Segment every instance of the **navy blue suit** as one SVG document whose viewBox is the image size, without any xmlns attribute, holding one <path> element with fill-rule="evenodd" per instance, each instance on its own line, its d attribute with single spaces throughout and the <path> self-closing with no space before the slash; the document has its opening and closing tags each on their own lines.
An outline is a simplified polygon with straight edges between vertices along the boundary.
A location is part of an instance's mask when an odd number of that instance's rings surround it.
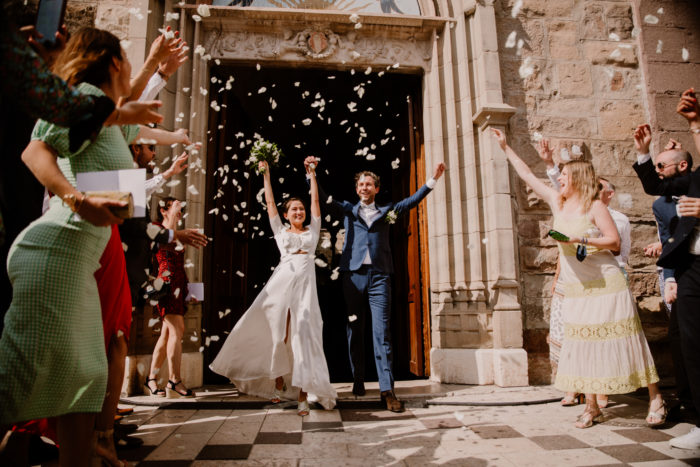
<svg viewBox="0 0 700 467">
<path fill-rule="evenodd" d="M 671 317 L 677 319 L 676 327 L 679 334 L 680 348 L 694 407 L 700 409 L 700 255 L 689 254 L 690 241 L 698 219 L 694 217 L 681 217 L 667 240 L 663 242 L 662 253 L 657 264 L 665 268 L 675 268 L 674 276 L 677 282 L 677 299 Z M 647 194 L 664 196 L 679 195 L 700 198 L 700 171 L 674 177 L 661 179 L 655 171 L 653 161 L 649 160 L 642 164 L 635 163 L 633 166 Z M 700 425 L 700 421 L 695 423 Z"/>
<path fill-rule="evenodd" d="M 371 314 L 374 352 L 380 391 L 388 391 L 393 389 L 394 381 L 392 371 L 392 346 L 390 330 L 391 302 L 391 275 L 394 271 L 390 243 L 390 224 L 386 215 L 392 211 L 399 217 L 417 205 L 432 191 L 424 184 L 416 193 L 398 202 L 375 206 L 380 213 L 369 226 L 359 215 L 360 201 L 355 204 L 344 201 L 323 202 L 328 198 L 319 185 L 319 190 L 322 207 L 327 207 L 344 218 L 345 236 L 340 265 L 344 295 L 348 316 L 347 333 L 351 366 L 355 381 L 364 381 L 365 372 L 364 363 L 364 323 L 368 307 Z M 370 265 L 362 265 L 368 251 L 371 261 Z"/>
</svg>

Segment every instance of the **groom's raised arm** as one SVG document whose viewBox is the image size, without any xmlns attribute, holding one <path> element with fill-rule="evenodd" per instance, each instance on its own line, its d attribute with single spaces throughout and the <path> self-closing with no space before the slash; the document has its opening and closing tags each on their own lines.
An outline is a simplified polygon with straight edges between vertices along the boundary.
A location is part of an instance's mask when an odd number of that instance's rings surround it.
<svg viewBox="0 0 700 467">
<path fill-rule="evenodd" d="M 432 190 L 435 186 L 438 180 L 442 175 L 444 173 L 445 167 L 444 163 L 438 163 L 436 167 L 434 175 L 412 195 L 396 203 L 393 208 L 397 215 L 401 215 L 419 204 Z"/>
</svg>

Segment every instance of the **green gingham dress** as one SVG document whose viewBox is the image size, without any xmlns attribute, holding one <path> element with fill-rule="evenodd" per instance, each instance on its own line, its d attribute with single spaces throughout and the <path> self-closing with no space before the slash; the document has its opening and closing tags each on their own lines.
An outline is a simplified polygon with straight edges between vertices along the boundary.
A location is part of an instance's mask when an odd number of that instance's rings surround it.
<svg viewBox="0 0 700 467">
<path fill-rule="evenodd" d="M 10 250 L 7 263 L 9 276 L 13 286 L 13 300 L 4 320 L 4 329 L 0 344 L 0 425 L 40 418 L 58 416 L 69 413 L 100 412 L 105 394 L 107 378 L 107 363 L 104 345 L 100 303 L 94 274 L 100 265 L 99 260 L 111 234 L 111 228 L 94 226 L 73 213 L 60 199 L 53 197 L 48 211 L 19 234 Z M 138 125 L 103 127 L 95 142 L 85 146 L 75 153 L 68 153 L 68 129 L 39 120 L 33 131 L 32 140 L 40 140 L 55 149 L 59 156 L 58 164 L 66 178 L 75 186 L 77 173 L 133 168 L 133 159 L 127 145 L 138 135 Z M 83 82 L 77 88 L 85 94 L 103 95 L 101 89 Z"/>
</svg>

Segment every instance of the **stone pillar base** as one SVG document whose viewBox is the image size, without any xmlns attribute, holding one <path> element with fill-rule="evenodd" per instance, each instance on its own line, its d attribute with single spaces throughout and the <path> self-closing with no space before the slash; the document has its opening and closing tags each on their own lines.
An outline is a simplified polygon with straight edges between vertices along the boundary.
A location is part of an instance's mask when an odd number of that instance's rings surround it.
<svg viewBox="0 0 700 467">
<path fill-rule="evenodd" d="M 130 396 L 143 394 L 144 390 L 144 384 L 149 372 L 152 358 L 151 354 L 145 355 L 127 355 L 124 380 L 121 393 Z M 203 386 L 203 355 L 199 352 L 186 352 L 182 354 L 181 371 L 182 380 L 186 387 L 191 388 L 197 388 Z M 159 387 L 164 388 L 168 380 L 169 369 L 167 359 L 166 359 L 157 376 Z"/>
<path fill-rule="evenodd" d="M 528 371 L 527 354 L 524 349 L 451 349 L 431 348 L 431 379 L 443 383 L 483 385 L 494 384 L 503 387 L 528 386 Z"/>
<path fill-rule="evenodd" d="M 529 386 L 528 373 L 528 360 L 527 353 L 523 348 L 517 349 L 493 349 L 493 366 L 494 382 L 497 386 L 504 387 Z"/>
</svg>

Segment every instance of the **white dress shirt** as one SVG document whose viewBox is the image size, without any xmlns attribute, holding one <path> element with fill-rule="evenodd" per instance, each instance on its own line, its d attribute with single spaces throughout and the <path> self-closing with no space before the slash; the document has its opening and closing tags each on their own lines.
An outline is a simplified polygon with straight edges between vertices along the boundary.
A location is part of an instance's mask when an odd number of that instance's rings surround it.
<svg viewBox="0 0 700 467">
<path fill-rule="evenodd" d="M 163 89 L 168 82 L 157 72 L 152 75 L 138 100 L 141 101 L 147 101 L 154 100 L 162 89 Z"/>
</svg>

